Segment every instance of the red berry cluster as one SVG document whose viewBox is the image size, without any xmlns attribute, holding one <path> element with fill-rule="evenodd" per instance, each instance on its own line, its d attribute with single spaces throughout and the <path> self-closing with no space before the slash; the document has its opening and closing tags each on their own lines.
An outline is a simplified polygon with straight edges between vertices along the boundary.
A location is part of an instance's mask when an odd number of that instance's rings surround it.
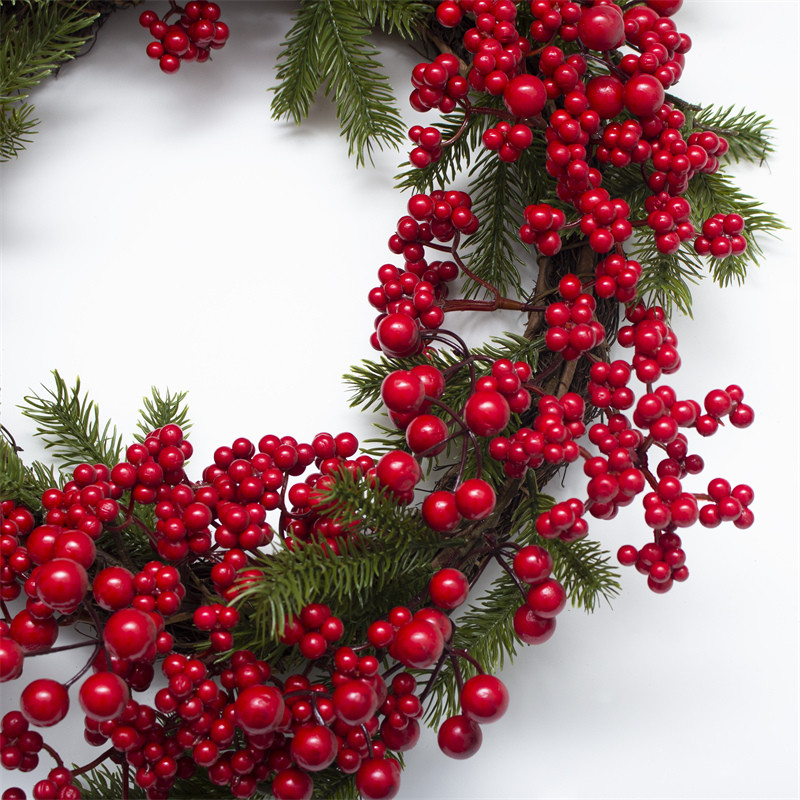
<svg viewBox="0 0 800 800">
<path fill-rule="evenodd" d="M 747 245 L 746 239 L 743 235 L 745 221 L 739 214 L 715 214 L 702 224 L 702 233 L 694 240 L 694 249 L 700 255 L 710 255 L 718 259 L 722 259 L 732 255 L 737 256 L 745 252 Z"/>
<path fill-rule="evenodd" d="M 158 60 L 162 71 L 169 74 L 177 72 L 182 62 L 194 61 L 201 63 L 210 59 L 211 50 L 223 47 L 229 38 L 229 29 L 226 23 L 220 21 L 221 10 L 217 3 L 200 0 L 190 0 L 183 9 L 172 2 L 169 10 L 161 19 L 154 11 L 148 10 L 141 13 L 139 21 L 142 26 L 148 29 L 155 40 L 146 47 L 148 57 Z M 174 14 L 180 14 L 177 22 L 171 24 L 167 21 Z"/>
<path fill-rule="evenodd" d="M 598 262 L 595 268 L 596 279 L 593 288 L 598 297 L 605 299 L 613 297 L 620 303 L 628 303 L 635 299 L 638 282 L 642 272 L 642 267 L 639 262 L 618 254 L 612 254 Z"/>
<path fill-rule="evenodd" d="M 488 128 L 484 133 L 482 139 L 484 145 L 488 150 L 497 151 L 499 158 L 506 163 L 512 163 L 518 160 L 523 150 L 531 146 L 534 140 L 531 128 L 525 124 L 519 123 L 512 126 L 508 121 L 501 121 L 494 127 Z"/>
<path fill-rule="evenodd" d="M 526 601 L 516 610 L 513 620 L 514 630 L 521 640 L 528 644 L 541 644 L 551 638 L 556 628 L 556 617 L 566 606 L 566 593 L 562 584 L 552 577 L 553 561 L 552 557 L 546 549 L 537 545 L 528 545 L 519 549 L 513 558 L 513 572 L 520 582 L 529 588 L 525 595 Z"/>
<path fill-rule="evenodd" d="M 617 556 L 620 563 L 625 566 L 635 566 L 638 572 L 647 576 L 648 588 L 657 593 L 664 593 L 670 589 L 675 581 L 682 582 L 688 579 L 689 571 L 685 565 L 686 555 L 681 546 L 681 539 L 676 533 L 669 531 L 657 533 L 655 541 L 646 544 L 639 550 L 632 545 L 623 545 L 619 550 Z"/>
<path fill-rule="evenodd" d="M 535 19 L 531 24 L 530 29 L 531 38 L 536 42 L 545 43 L 551 41 L 557 34 L 564 42 L 574 42 L 578 35 L 577 24 L 581 17 L 580 5 L 576 2 L 570 2 L 566 0 L 532 0 L 530 7 L 531 12 Z"/>
<path fill-rule="evenodd" d="M 522 241 L 527 244 L 534 244 L 541 254 L 547 256 L 553 256 L 561 250 L 562 242 L 558 231 L 564 226 L 566 219 L 563 211 L 546 204 L 535 204 L 526 206 L 524 211 L 525 223 L 520 228 L 519 234 Z"/>
<path fill-rule="evenodd" d="M 444 143 L 437 127 L 411 129 L 415 144 L 410 163 L 422 169 L 440 158 L 444 148 L 460 137 L 472 113 L 495 115 L 499 121 L 485 129 L 482 143 L 507 163 L 514 163 L 536 140 L 536 129 L 544 131 L 547 173 L 556 180 L 556 197 L 579 210 L 581 216 L 567 226 L 580 225 L 596 252 L 622 254 L 621 244 L 630 238 L 635 221 L 629 220 L 629 209 L 609 210 L 610 196 L 592 202 L 601 206 L 596 214 L 585 208 L 587 197 L 602 186 L 602 168 L 621 168 L 640 163 L 645 183 L 654 194 L 647 201 L 647 223 L 653 229 L 658 250 L 671 255 L 696 235 L 689 204 L 682 196 L 695 174 L 715 172 L 729 144 L 713 131 L 694 130 L 685 134 L 686 116 L 667 101 L 665 92 L 680 79 L 692 41 L 671 20 L 681 2 L 639 4 L 623 10 L 612 1 L 592 4 L 533 0 L 530 38 L 545 45 L 535 52 L 535 68 L 525 72 L 532 41 L 518 34 L 515 4 L 504 0 L 446 0 L 438 5 L 437 16 L 442 25 L 455 28 L 467 14 L 476 24 L 464 33 L 464 47 L 472 55 L 467 78 L 472 89 L 503 96 L 505 110 L 473 108 L 467 95 L 460 95 L 456 104 L 464 110 L 464 123 L 453 138 Z M 740 230 L 722 235 L 717 217 L 694 243 L 696 252 L 721 258 L 743 252 L 745 243 Z M 553 229 L 539 229 L 530 224 L 522 240 L 543 245 L 545 256 L 558 251 Z M 445 70 L 437 69 L 426 88 L 432 101 L 418 106 L 431 109 L 442 91 Z M 588 62 L 605 58 L 609 71 L 587 77 Z M 606 55 L 624 46 L 631 49 L 613 63 Z M 415 86 L 423 87 L 422 72 L 430 66 L 422 64 L 415 69 Z M 540 117 L 548 99 L 556 104 L 545 121 Z M 561 45 L 577 42 L 583 49 L 568 54 Z"/>
<path fill-rule="evenodd" d="M 296 644 L 303 657 L 309 660 L 316 660 L 322 658 L 328 651 L 329 647 L 340 639 L 344 631 L 343 622 L 337 617 L 332 615 L 329 607 L 325 604 L 317 603 L 307 605 L 296 615 L 286 620 L 285 627 L 279 639 L 283 644 L 292 645 Z"/>
<path fill-rule="evenodd" d="M 579 458 L 579 449 L 576 442 L 585 432 L 583 418 L 585 407 L 582 398 L 574 393 L 567 393 L 559 399 L 552 395 L 541 395 L 538 402 L 538 413 L 531 427 L 520 427 L 509 436 L 495 436 L 490 443 L 489 452 L 491 457 L 503 463 L 505 474 L 509 477 L 521 478 L 529 468 L 536 468 L 544 464 L 558 466 L 574 462 Z"/>
<path fill-rule="evenodd" d="M 422 345 L 419 329 L 432 330 L 440 327 L 444 319 L 444 304 L 448 295 L 448 285 L 460 274 L 458 263 L 450 260 L 426 261 L 425 246 L 442 249 L 438 242 L 458 241 L 461 235 L 471 235 L 478 229 L 479 223 L 471 209 L 472 201 L 469 195 L 463 192 L 452 190 L 413 195 L 407 203 L 408 215 L 400 218 L 395 233 L 389 238 L 388 245 L 391 252 L 403 256 L 405 269 L 401 270 L 390 264 L 383 265 L 377 272 L 381 285 L 372 289 L 369 294 L 369 303 L 381 312 L 375 322 L 376 329 L 371 338 L 372 346 L 394 357 L 405 357 L 418 353 Z"/>
<path fill-rule="evenodd" d="M 642 125 L 636 120 L 630 119 L 623 122 L 611 122 L 603 129 L 601 141 L 595 152 L 596 157 L 601 164 L 609 164 L 618 168 L 626 167 L 632 163 L 639 164 L 646 162 L 650 157 L 652 149 L 648 141 L 644 139 Z M 622 85 L 618 82 L 610 83 L 615 79 L 599 76 L 592 79 L 587 86 L 587 95 L 593 108 L 600 107 L 601 116 L 605 116 L 603 104 L 610 85 L 612 92 Z M 612 98 L 612 112 L 618 107 Z M 609 116 L 616 116 L 613 112 Z"/>
<path fill-rule="evenodd" d="M 605 330 L 595 317 L 596 302 L 594 297 L 584 291 L 580 279 L 572 274 L 563 277 L 559 283 L 559 292 L 563 300 L 549 304 L 545 312 L 545 320 L 548 326 L 545 336 L 545 345 L 550 351 L 561 354 L 565 360 L 573 360 L 596 347 L 605 340 Z"/>
<path fill-rule="evenodd" d="M 630 214 L 630 208 L 624 200 L 617 198 L 612 200 L 608 192 L 602 189 L 595 189 L 584 193 L 578 201 L 578 209 L 583 212 L 580 222 L 581 232 L 587 237 L 591 249 L 599 254 L 607 253 L 616 245 L 620 245 L 631 237 L 633 230 L 628 218 Z"/>
<path fill-rule="evenodd" d="M 554 99 L 567 94 L 575 90 L 586 72 L 587 66 L 585 58 L 578 53 L 567 56 L 560 47 L 548 46 L 541 51 L 539 62 L 539 67 L 543 76 L 542 81 L 549 99 Z"/>
<path fill-rule="evenodd" d="M 466 78 L 458 74 L 459 64 L 457 57 L 451 54 L 445 53 L 439 55 L 430 63 L 423 62 L 416 65 L 412 73 L 412 83 L 414 87 L 409 101 L 412 108 L 422 113 L 436 107 L 443 113 L 450 113 L 455 109 L 457 102 L 467 96 L 469 88 Z"/>
<path fill-rule="evenodd" d="M 643 383 L 650 383 L 660 378 L 662 374 L 671 374 L 679 369 L 681 362 L 677 347 L 677 337 L 666 323 L 663 309 L 656 307 L 646 309 L 642 303 L 628 307 L 625 316 L 631 324 L 622 326 L 618 331 L 617 340 L 622 347 L 635 349 L 630 363 L 635 372 L 637 379 Z"/>
</svg>

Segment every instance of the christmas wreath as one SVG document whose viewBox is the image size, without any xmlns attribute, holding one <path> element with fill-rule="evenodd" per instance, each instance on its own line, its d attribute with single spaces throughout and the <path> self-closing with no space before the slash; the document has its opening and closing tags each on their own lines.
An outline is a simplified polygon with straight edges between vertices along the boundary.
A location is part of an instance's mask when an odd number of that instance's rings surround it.
<svg viewBox="0 0 800 800">
<path fill-rule="evenodd" d="M 681 0 L 637 3 L 487 0 L 307 0 L 291 7 L 200 3 L 21 3 L 3 4 L 0 153 L 12 185 L 49 145 L 33 101 L 61 101 L 56 80 L 51 99 L 33 87 L 72 58 L 62 78 L 93 70 L 122 93 L 131 67 L 165 128 L 190 118 L 185 150 L 126 152 L 125 201 L 76 209 L 75 249 L 88 237 L 96 244 L 55 324 L 25 312 L 50 357 L 66 356 L 48 383 L 24 392 L 19 415 L 4 418 L 0 457 L 0 680 L 3 684 L 0 762 L 35 799 L 91 797 L 389 798 L 410 792 L 402 767 L 430 740 L 437 759 L 481 760 L 518 702 L 503 667 L 553 647 L 564 629 L 556 621 L 567 606 L 593 611 L 617 598 L 624 580 L 642 598 L 679 595 L 704 536 L 715 536 L 703 568 L 752 548 L 754 493 L 746 473 L 754 440 L 738 447 L 755 417 L 746 374 L 708 385 L 709 364 L 689 365 L 677 320 L 692 312 L 696 284 L 740 285 L 784 224 L 731 178 L 730 166 L 772 159 L 772 122 L 737 106 L 688 102 L 676 86 L 695 55 Z M 233 72 L 217 77 L 237 45 L 237 23 L 266 33 L 241 37 L 244 65 L 273 54 L 272 135 L 298 138 L 296 163 L 249 159 L 263 129 L 235 130 L 226 144 L 193 143 L 214 115 L 224 123 Z M 121 435 L 66 367 L 98 344 L 108 339 L 113 363 L 97 348 L 90 370 L 118 384 L 128 403 L 133 373 L 164 375 L 162 387 L 207 371 L 225 435 L 192 433 L 185 391 L 157 387 L 143 400 L 136 436 Z M 328 141 L 334 123 L 313 103 L 320 92 L 330 97 L 350 161 L 363 167 L 346 213 L 355 218 L 356 248 L 342 231 L 340 198 L 317 186 L 314 125 L 288 126 L 312 116 Z M 323 372 L 342 373 L 340 327 L 375 349 L 343 376 L 355 414 L 336 413 Z M 373 218 L 374 165 L 386 169 L 398 144 L 409 152 L 395 179 L 392 222 Z M 654 661 L 649 704 L 657 726 L 681 712 L 679 687 Z M 7 304 L 22 302 L 16 231 L 24 227 L 10 206 Z M 300 430 L 258 409 L 276 394 L 300 407 Z M 288 233 L 251 202 L 263 193 L 295 220 Z M 501 744 L 491 757 L 500 771 L 478 792 L 507 795 Z M 42 298 L 62 284 L 54 262 L 33 279 Z M 539 738 L 560 738 L 559 723 L 544 715 L 526 721 Z M 107 278 L 126 247 L 134 248 L 137 270 Z M 263 231 L 257 254 L 233 241 L 243 227 Z M 787 791 L 792 755 L 779 755 L 775 791 Z M 70 733 L 58 735 L 72 719 L 92 753 L 81 760 Z M 212 208 L 232 207 L 231 217 L 212 217 L 209 186 L 228 191 Z M 121 104 L 121 129 L 143 108 L 133 97 Z M 176 245 L 167 257 L 153 250 L 162 226 Z M 210 351 L 194 344 L 195 325 L 212 331 Z M 73 320 L 91 313 L 103 320 L 70 335 Z M 26 797 L 5 773 L 3 800 Z M 705 452 L 723 437 L 731 442 L 723 460 Z M 400 59 L 399 80 L 380 63 L 387 53 Z M 529 694 L 565 693 L 531 678 Z M 61 180 L 78 180 L 85 167 L 72 161 Z M 238 430 L 243 417 L 261 420 L 254 434 Z M 531 767 L 523 796 L 540 793 Z M 413 796 L 443 796 L 420 781 Z M 343 158 L 337 180 L 357 180 Z M 609 533 L 624 516 L 626 540 Z M 333 258 L 308 256 L 318 242 Z M 285 349 L 289 359 L 277 369 L 272 356 Z M 131 237 L 122 249 L 109 230 Z M 305 340 L 299 328 L 320 323 Z"/>
</svg>

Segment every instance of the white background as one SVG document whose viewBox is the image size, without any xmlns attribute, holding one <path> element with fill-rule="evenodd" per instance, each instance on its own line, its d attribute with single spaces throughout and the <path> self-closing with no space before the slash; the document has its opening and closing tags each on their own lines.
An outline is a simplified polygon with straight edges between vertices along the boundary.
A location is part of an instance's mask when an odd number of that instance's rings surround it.
<svg viewBox="0 0 800 800">
<path fill-rule="evenodd" d="M 2 418 L 31 458 L 42 456 L 32 425 L 15 407 L 56 369 L 70 382 L 77 377 L 127 436 L 135 430 L 136 412 L 151 386 L 189 391 L 197 477 L 216 447 L 242 435 L 291 434 L 305 441 L 321 429 L 370 436 L 369 420 L 349 409 L 341 374 L 371 352 L 367 341 L 374 316 L 365 299 L 379 265 L 391 259 L 385 244 L 407 200 L 391 187 L 402 153 L 377 153 L 374 168 L 355 170 L 328 102 L 323 99 L 302 127 L 270 119 L 269 104 L 274 64 L 294 3 L 224 2 L 223 18 L 232 28 L 231 42 L 206 65 L 189 64 L 167 77 L 144 54 L 149 35 L 137 25 L 138 10 L 115 14 L 101 32 L 94 50 L 33 93 L 41 130 L 18 160 L 2 166 Z M 663 597 L 649 593 L 642 577 L 629 569 L 614 609 L 564 612 L 556 636 L 545 646 L 526 648 L 503 675 L 513 698 L 508 717 L 485 730 L 483 750 L 467 763 L 450 761 L 439 752 L 431 733 L 408 756 L 401 798 L 789 798 L 798 796 L 798 206 L 798 3 L 797 2 L 688 2 L 675 20 L 695 42 L 677 93 L 688 99 L 756 110 L 775 120 L 776 155 L 762 168 L 737 168 L 740 185 L 791 226 L 778 240 L 762 240 L 765 257 L 744 286 L 719 290 L 708 281 L 695 289 L 694 319 L 675 319 L 684 366 L 671 382 L 681 395 L 702 398 L 707 390 L 739 382 L 757 413 L 757 424 L 744 432 L 729 428 L 696 446 L 708 463 L 702 481 L 718 475 L 756 487 L 756 523 L 750 531 L 692 529 L 684 537 L 692 578 Z M 610 549 L 647 539 L 638 511 L 591 529 Z M 403 108 L 416 56 L 398 44 L 380 42 Z M 48 741 L 73 741 L 81 735 L 77 713 L 47 734 Z M 3 712 L 15 706 L 18 683 L 2 686 Z M 43 776 L 2 773 L 3 785 L 28 784 Z"/>
</svg>

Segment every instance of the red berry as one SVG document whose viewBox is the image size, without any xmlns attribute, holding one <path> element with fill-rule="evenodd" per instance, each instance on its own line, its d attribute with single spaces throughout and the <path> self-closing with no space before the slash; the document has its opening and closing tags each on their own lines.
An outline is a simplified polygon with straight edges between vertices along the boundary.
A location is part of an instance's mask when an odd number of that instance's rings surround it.
<svg viewBox="0 0 800 800">
<path fill-rule="evenodd" d="M 66 716 L 69 708 L 69 699 L 66 687 L 59 682 L 49 679 L 38 679 L 31 682 L 22 692 L 20 696 L 20 710 L 27 721 L 31 724 L 41 727 L 47 727 L 57 724 Z"/>
<path fill-rule="evenodd" d="M 364 761 L 356 773 L 355 785 L 357 790 L 364 800 L 390 800 L 398 794 L 400 787 L 400 769 L 397 761 L 390 758 L 369 758 Z"/>
<path fill-rule="evenodd" d="M 502 432 L 508 424 L 511 412 L 507 401 L 499 392 L 485 390 L 476 392 L 469 397 L 464 407 L 464 418 L 469 429 L 478 436 L 495 436 Z"/>
<path fill-rule="evenodd" d="M 543 109 L 547 99 L 547 93 L 543 83 L 535 75 L 523 74 L 510 79 L 503 92 L 503 98 L 505 106 L 512 115 L 523 118 L 533 117 L 539 114 Z"/>
<path fill-rule="evenodd" d="M 443 568 L 436 572 L 432 577 L 429 583 L 429 593 L 434 604 L 440 608 L 447 610 L 452 610 L 464 603 L 469 593 L 470 587 L 467 577 L 461 571 L 454 568 Z"/>
<path fill-rule="evenodd" d="M 593 50 L 606 51 L 618 48 L 625 40 L 625 25 L 622 13 L 618 6 L 613 5 L 598 5 L 584 9 L 578 24 L 578 37 L 585 47 Z"/>
<path fill-rule="evenodd" d="M 529 605 L 524 604 L 514 613 L 513 624 L 516 635 L 527 644 L 540 644 L 549 640 L 555 631 L 556 621 L 554 617 L 546 618 L 538 616 Z"/>
<path fill-rule="evenodd" d="M 399 313 L 394 313 L 388 315 L 381 320 L 376 330 L 377 338 L 380 348 L 387 356 L 395 358 L 405 358 L 416 354 L 421 349 L 421 334 L 417 322 L 407 315 Z"/>
<path fill-rule="evenodd" d="M 438 490 L 428 495 L 423 502 L 421 512 L 424 520 L 434 531 L 446 533 L 453 530 L 461 523 L 462 517 L 458 509 L 455 496 L 452 492 L 445 490 Z"/>
<path fill-rule="evenodd" d="M 444 646 L 444 639 L 438 627 L 432 623 L 422 619 L 414 619 L 404 625 L 397 631 L 391 650 L 392 655 L 407 667 L 412 668 L 422 669 L 432 666 L 442 654 Z"/>
<path fill-rule="evenodd" d="M 437 736 L 437 740 L 440 748 L 445 755 L 458 760 L 469 758 L 478 751 L 482 743 L 482 733 L 479 725 L 465 715 L 456 715 L 445 720 L 440 727 Z"/>
<path fill-rule="evenodd" d="M 463 517 L 470 520 L 479 520 L 484 519 L 490 515 L 494 509 L 496 502 L 496 496 L 494 490 L 490 484 L 479 478 L 465 480 L 455 492 L 455 501 L 458 510 Z"/>
<path fill-rule="evenodd" d="M 504 684 L 495 676 L 487 674 L 479 674 L 467 680 L 461 691 L 460 701 L 463 712 L 467 717 L 480 724 L 495 722 L 503 716 L 508 708 L 509 702 L 508 692 Z"/>
<path fill-rule="evenodd" d="M 331 729 L 324 725 L 316 724 L 303 725 L 296 729 L 290 745 L 290 752 L 297 766 L 307 771 L 313 772 L 322 770 L 329 766 L 335 760 L 338 750 L 337 738 Z"/>
<path fill-rule="evenodd" d="M 402 494 L 413 490 L 422 477 L 422 471 L 418 462 L 411 454 L 399 450 L 387 453 L 379 460 L 376 466 L 376 475 L 380 483 L 396 494 Z"/>
<path fill-rule="evenodd" d="M 154 647 L 157 632 L 155 623 L 149 614 L 133 608 L 116 611 L 107 622 L 103 632 L 104 644 L 111 655 L 118 658 L 135 660 L 145 657 L 149 650 Z"/>
<path fill-rule="evenodd" d="M 270 732 L 279 724 L 282 718 L 284 706 L 283 698 L 279 690 L 271 686 L 255 685 L 247 688 L 239 694 L 234 705 L 237 723 L 248 734 L 261 734 Z"/>
<path fill-rule="evenodd" d="M 81 686 L 79 693 L 79 702 L 86 716 L 97 721 L 102 721 L 116 718 L 121 714 L 130 698 L 128 686 L 119 676 L 111 672 L 100 672 L 88 677 Z"/>
</svg>

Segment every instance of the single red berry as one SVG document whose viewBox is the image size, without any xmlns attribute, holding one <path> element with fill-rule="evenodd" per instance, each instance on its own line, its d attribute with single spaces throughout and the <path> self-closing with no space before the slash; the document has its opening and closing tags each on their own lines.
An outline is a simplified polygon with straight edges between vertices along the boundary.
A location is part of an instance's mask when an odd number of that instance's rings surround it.
<svg viewBox="0 0 800 800">
<path fill-rule="evenodd" d="M 440 608 L 447 610 L 452 610 L 464 603 L 469 593 L 470 587 L 467 577 L 461 571 L 454 568 L 443 568 L 436 572 L 432 577 L 429 583 L 429 593 L 434 604 Z"/>
<path fill-rule="evenodd" d="M 38 679 L 31 682 L 22 692 L 20 696 L 20 710 L 27 721 L 31 724 L 41 727 L 47 727 L 57 724 L 66 716 L 69 708 L 69 699 L 67 689 L 62 683 L 49 679 Z"/>
<path fill-rule="evenodd" d="M 547 100 L 547 92 L 542 81 L 533 75 L 523 74 L 515 77 L 510 80 L 503 91 L 503 98 L 505 106 L 512 115 L 522 118 L 533 117 L 541 113 Z"/>
<path fill-rule="evenodd" d="M 462 760 L 470 757 L 478 751 L 482 743 L 482 733 L 479 725 L 474 721 L 465 715 L 456 715 L 445 720 L 440 727 L 437 736 L 437 740 L 440 748 L 444 754 L 451 758 Z"/>
<path fill-rule="evenodd" d="M 100 672 L 88 677 L 81 686 L 79 693 L 79 702 L 86 716 L 97 721 L 102 721 L 119 717 L 131 697 L 127 684 L 117 675 L 111 672 Z"/>
<path fill-rule="evenodd" d="M 456 506 L 461 515 L 470 520 L 481 520 L 489 516 L 495 508 L 496 498 L 494 490 L 490 484 L 484 480 L 479 478 L 465 480 L 456 490 L 455 495 Z"/>
<path fill-rule="evenodd" d="M 462 711 L 467 717 L 480 724 L 495 722 L 503 716 L 508 708 L 509 702 L 508 692 L 504 684 L 495 676 L 487 674 L 478 674 L 466 681 L 461 691 L 460 700 Z"/>
</svg>

